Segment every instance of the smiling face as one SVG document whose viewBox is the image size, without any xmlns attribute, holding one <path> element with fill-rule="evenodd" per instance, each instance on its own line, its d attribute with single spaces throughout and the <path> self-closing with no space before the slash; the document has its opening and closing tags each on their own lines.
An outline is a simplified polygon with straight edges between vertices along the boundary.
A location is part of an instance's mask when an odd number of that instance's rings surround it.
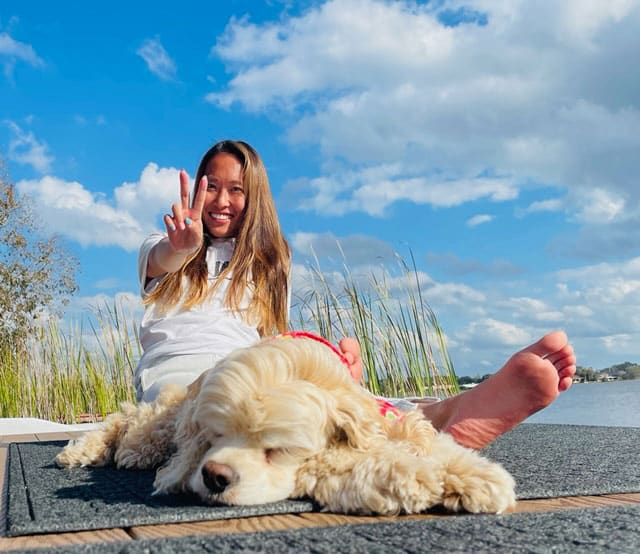
<svg viewBox="0 0 640 554">
<path fill-rule="evenodd" d="M 202 215 L 203 223 L 210 234 L 216 238 L 236 237 L 243 221 L 246 203 L 245 190 L 243 184 L 242 165 L 236 157 L 226 152 L 219 152 L 208 161 L 204 174 L 208 180 L 208 187 Z"/>
</svg>

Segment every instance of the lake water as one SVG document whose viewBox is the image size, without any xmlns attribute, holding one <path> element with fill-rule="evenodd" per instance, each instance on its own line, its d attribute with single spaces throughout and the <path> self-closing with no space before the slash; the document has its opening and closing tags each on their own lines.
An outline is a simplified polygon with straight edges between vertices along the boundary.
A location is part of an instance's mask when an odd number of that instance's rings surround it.
<svg viewBox="0 0 640 554">
<path fill-rule="evenodd" d="M 590 425 L 640 427 L 640 379 L 631 381 L 619 381 L 604 383 L 597 383 L 575 384 L 568 390 L 562 393 L 554 403 L 526 420 L 532 423 L 544 423 Z"/>
</svg>

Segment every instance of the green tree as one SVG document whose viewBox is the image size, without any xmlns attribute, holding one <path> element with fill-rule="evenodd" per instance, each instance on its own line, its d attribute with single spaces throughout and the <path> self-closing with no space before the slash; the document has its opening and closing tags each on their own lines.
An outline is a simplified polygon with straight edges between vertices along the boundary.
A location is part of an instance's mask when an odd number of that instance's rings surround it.
<svg viewBox="0 0 640 554">
<path fill-rule="evenodd" d="M 584 379 L 584 380 L 589 382 L 596 381 L 597 377 L 597 372 L 592 368 L 587 368 L 578 366 L 576 370 L 576 374 Z"/>
<path fill-rule="evenodd" d="M 24 348 L 27 340 L 43 314 L 58 315 L 71 296 L 77 289 L 75 278 L 77 262 L 64 248 L 58 238 L 44 236 L 31 211 L 28 198 L 17 194 L 14 186 L 10 182 L 4 167 L 0 161 L 0 342 L 5 346 L 10 345 L 17 349 Z"/>
</svg>

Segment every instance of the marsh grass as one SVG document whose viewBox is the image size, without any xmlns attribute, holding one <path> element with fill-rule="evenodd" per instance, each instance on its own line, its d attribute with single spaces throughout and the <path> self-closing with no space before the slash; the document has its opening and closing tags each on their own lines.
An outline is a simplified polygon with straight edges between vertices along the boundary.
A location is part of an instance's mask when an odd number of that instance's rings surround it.
<svg viewBox="0 0 640 554">
<path fill-rule="evenodd" d="M 458 382 L 447 348 L 445 335 L 434 313 L 422 295 L 419 276 L 412 257 L 411 266 L 399 257 L 399 275 L 392 275 L 385 266 L 364 276 L 354 276 L 346 265 L 336 279 L 341 284 L 329 283 L 328 274 L 320 271 L 318 260 L 310 270 L 311 277 L 307 292 L 299 300 L 297 307 L 298 327 L 316 332 L 334 342 L 345 336 L 356 336 L 360 342 L 364 367 L 365 386 L 374 394 L 393 397 L 450 396 L 459 392 Z"/>
<path fill-rule="evenodd" d="M 344 336 L 356 336 L 360 341 L 365 369 L 364 381 L 373 394 L 388 396 L 447 396 L 458 392 L 457 379 L 447 352 L 444 334 L 433 312 L 423 298 L 417 270 L 401 262 L 401 274 L 392 277 L 387 270 L 372 272 L 364 278 L 353 276 L 346 267 L 338 279 L 338 287 L 328 281 L 316 261 L 310 290 L 294 304 L 291 327 L 316 332 L 335 343 Z M 92 311 L 86 323 L 64 332 L 54 320 L 42 326 L 26 351 L 14 348 L 9 344 L 0 344 L 0 417 L 34 417 L 66 423 L 85 421 L 84 415 L 102 417 L 116 410 L 122 401 L 135 401 L 133 373 L 140 351 L 136 322 L 121 308 L 104 306 Z"/>
<path fill-rule="evenodd" d="M 91 314 L 97 323 L 89 323 L 92 330 L 87 336 L 80 327 L 64 334 L 55 320 L 40 327 L 26 351 L 17 349 L 10 344 L 3 344 L 0 348 L 0 417 L 33 417 L 66 423 L 78 422 L 87 413 L 91 418 L 102 417 L 116 410 L 122 401 L 135 399 L 132 376 L 139 350 L 135 325 L 118 308 L 102 307 Z M 86 335 L 92 344 L 84 343 Z"/>
</svg>

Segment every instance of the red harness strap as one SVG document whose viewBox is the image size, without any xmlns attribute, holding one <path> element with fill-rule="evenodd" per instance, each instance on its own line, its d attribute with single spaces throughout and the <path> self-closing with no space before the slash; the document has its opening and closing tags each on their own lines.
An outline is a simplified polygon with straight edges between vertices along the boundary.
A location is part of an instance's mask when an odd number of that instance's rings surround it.
<svg viewBox="0 0 640 554">
<path fill-rule="evenodd" d="M 350 366 L 344 355 L 332 344 L 321 336 L 305 331 L 292 331 L 276 335 L 272 338 L 282 339 L 293 338 L 308 338 L 321 343 L 330 348 L 340 359 L 343 364 L 350 370 Z M 402 412 L 388 401 L 382 398 L 375 398 L 380 408 L 380 413 L 386 418 L 391 419 L 395 419 L 402 416 Z"/>
</svg>

